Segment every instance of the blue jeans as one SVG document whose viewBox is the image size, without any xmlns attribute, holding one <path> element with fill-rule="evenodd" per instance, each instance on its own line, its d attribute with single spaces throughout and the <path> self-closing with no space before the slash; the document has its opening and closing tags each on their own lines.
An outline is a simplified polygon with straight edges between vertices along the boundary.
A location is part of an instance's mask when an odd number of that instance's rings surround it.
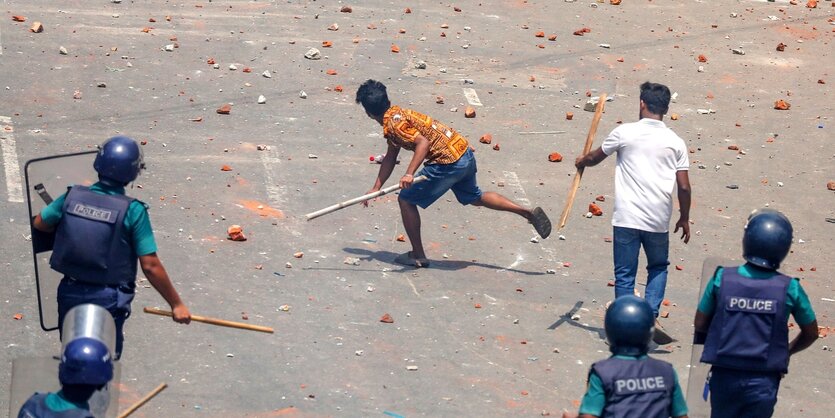
<svg viewBox="0 0 835 418">
<path fill-rule="evenodd" d="M 652 308 L 654 314 L 657 318 L 659 309 L 664 297 L 667 278 L 667 272 L 669 248 L 669 233 L 656 233 L 630 228 L 614 226 L 613 251 L 615 283 L 615 297 L 617 298 L 627 295 L 634 295 L 634 290 L 640 249 L 643 245 L 647 260 L 647 269 L 648 275 L 645 293 L 645 298 Z"/>
<path fill-rule="evenodd" d="M 116 360 L 120 358 L 124 341 L 123 332 L 123 326 L 131 311 L 131 303 L 134 297 L 134 290 L 127 286 L 108 286 L 86 283 L 65 278 L 59 284 L 57 297 L 59 320 L 59 330 L 62 331 L 64 317 L 73 307 L 88 303 L 98 305 L 108 310 L 114 319 L 116 327 L 116 344 L 114 356 Z"/>
<path fill-rule="evenodd" d="M 711 418 L 767 418 L 772 416 L 777 400 L 777 395 L 781 378 L 780 373 L 770 373 L 741 371 L 715 367 L 711 368 L 710 387 Z"/>
<path fill-rule="evenodd" d="M 425 175 L 428 179 L 409 188 L 401 191 L 399 197 L 407 202 L 425 209 L 448 191 L 452 190 L 461 205 L 468 205 L 480 199 L 482 192 L 477 184 L 476 177 L 477 167 L 475 157 L 469 148 L 456 162 L 448 164 L 434 164 L 426 165 L 418 172 L 416 176 Z"/>
</svg>

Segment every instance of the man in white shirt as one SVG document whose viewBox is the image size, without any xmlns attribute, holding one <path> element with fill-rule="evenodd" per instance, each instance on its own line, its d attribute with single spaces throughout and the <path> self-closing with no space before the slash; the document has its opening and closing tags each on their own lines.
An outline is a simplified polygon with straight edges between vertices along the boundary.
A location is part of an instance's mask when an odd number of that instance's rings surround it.
<svg viewBox="0 0 835 418">
<path fill-rule="evenodd" d="M 681 237 L 686 244 L 690 239 L 689 216 L 691 193 L 688 171 L 689 167 L 688 152 L 684 141 L 663 123 L 663 115 L 667 113 L 671 96 L 669 88 L 661 84 L 646 82 L 640 86 L 640 118 L 638 122 L 624 124 L 615 128 L 598 148 L 576 159 L 575 164 L 578 169 L 597 165 L 613 153 L 617 153 L 617 160 L 615 180 L 615 204 L 612 222 L 614 231 L 613 245 L 615 285 L 615 298 L 633 294 L 641 245 L 646 253 L 648 274 L 645 296 L 657 318 L 666 288 L 669 246 L 669 224 L 672 213 L 672 190 L 676 185 L 681 215 L 675 225 L 674 233 L 682 230 Z M 665 344 L 673 341 L 661 329 L 656 319 L 657 332 L 653 339 L 657 344 Z"/>
</svg>

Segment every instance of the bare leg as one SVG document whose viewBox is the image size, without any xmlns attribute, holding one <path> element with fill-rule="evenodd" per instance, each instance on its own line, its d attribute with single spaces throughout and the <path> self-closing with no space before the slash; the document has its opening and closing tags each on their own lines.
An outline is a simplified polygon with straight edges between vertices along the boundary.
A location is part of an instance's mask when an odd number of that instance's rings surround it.
<svg viewBox="0 0 835 418">
<path fill-rule="evenodd" d="M 519 215 L 531 221 L 532 215 L 531 210 L 522 207 L 500 194 L 493 192 L 484 192 L 479 200 L 471 203 L 474 206 L 482 206 L 494 210 L 511 212 Z"/>
<path fill-rule="evenodd" d="M 403 224 L 413 248 L 411 256 L 416 259 L 422 259 L 426 258 L 422 242 L 421 234 L 420 230 L 421 226 L 421 221 L 418 209 L 416 205 L 409 203 L 402 199 L 398 198 L 398 202 L 400 207 Z"/>
</svg>

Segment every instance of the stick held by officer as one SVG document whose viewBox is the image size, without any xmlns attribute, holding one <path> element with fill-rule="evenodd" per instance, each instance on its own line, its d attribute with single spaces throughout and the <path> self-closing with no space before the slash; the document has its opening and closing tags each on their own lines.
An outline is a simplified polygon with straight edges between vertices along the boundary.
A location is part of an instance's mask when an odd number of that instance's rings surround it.
<svg viewBox="0 0 835 418">
<path fill-rule="evenodd" d="M 818 329 L 815 313 L 799 279 L 790 277 L 777 270 L 789 251 L 792 243 L 793 229 L 789 220 L 783 213 L 770 209 L 762 209 L 753 212 L 749 217 L 743 235 L 743 257 L 747 263 L 736 267 L 718 268 L 705 288 L 694 319 L 695 334 L 694 343 L 705 344 L 700 361 L 712 365 L 708 384 L 712 418 L 772 417 L 777 400 L 777 394 L 782 377 L 788 373 L 789 357 L 807 348 L 818 338 Z M 800 333 L 790 341 L 787 322 L 791 314 L 800 328 Z"/>
<path fill-rule="evenodd" d="M 608 308 L 605 315 L 605 330 L 612 357 L 593 364 L 588 376 L 588 386 L 579 409 L 579 418 L 604 417 L 635 417 L 652 418 L 687 417 L 688 410 L 683 392 L 678 382 L 678 376 L 671 364 L 648 356 L 649 344 L 653 334 L 654 317 L 651 306 L 647 301 L 633 295 L 628 295 L 616 299 Z M 577 418 L 577 414 L 565 412 L 563 418 Z"/>
<path fill-rule="evenodd" d="M 190 312 L 178 294 L 157 254 L 157 248 L 146 205 L 140 201 L 125 195 L 125 186 L 134 181 L 144 167 L 142 151 L 136 141 L 123 135 L 109 138 L 101 147 L 93 163 L 99 181 L 90 186 L 70 185 L 68 191 L 48 205 L 33 219 L 33 226 L 40 231 L 55 232 L 55 241 L 50 263 L 52 269 L 64 275 L 58 287 L 58 322 L 61 329 L 66 313 L 75 306 L 86 303 L 98 304 L 110 312 L 116 324 L 116 340 L 115 358 L 120 359 L 123 345 L 123 324 L 130 314 L 136 286 L 137 261 L 151 284 L 172 308 L 174 322 L 190 323 Z"/>
</svg>

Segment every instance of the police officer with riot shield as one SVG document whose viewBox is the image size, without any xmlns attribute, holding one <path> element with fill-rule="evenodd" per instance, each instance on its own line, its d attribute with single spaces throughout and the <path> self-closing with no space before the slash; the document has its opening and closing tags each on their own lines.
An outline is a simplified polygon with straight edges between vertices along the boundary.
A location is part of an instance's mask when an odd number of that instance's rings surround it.
<svg viewBox="0 0 835 418">
<path fill-rule="evenodd" d="M 190 312 L 181 300 L 157 254 L 157 248 L 147 211 L 147 205 L 135 199 L 125 196 L 125 186 L 134 181 L 144 167 L 143 156 L 138 144 L 132 138 L 117 136 L 107 140 L 100 148 L 93 165 L 99 181 L 90 186 L 72 185 L 67 192 L 49 204 L 32 220 L 35 229 L 46 232 L 55 232 L 54 247 L 49 261 L 52 269 L 64 275 L 58 287 L 58 321 L 60 330 L 67 311 L 80 304 L 91 303 L 102 306 L 112 314 L 116 325 L 116 338 L 115 359 L 120 359 L 123 343 L 123 326 L 131 311 L 130 305 L 134 297 L 138 261 L 148 280 L 172 308 L 174 322 L 190 323 Z"/>
<path fill-rule="evenodd" d="M 648 302 L 635 296 L 627 295 L 616 299 L 608 308 L 605 315 L 605 330 L 612 356 L 605 360 L 599 361 L 592 365 L 588 378 L 588 387 L 580 405 L 579 414 L 580 418 L 597 417 L 633 417 L 656 418 L 687 417 L 687 406 L 675 370 L 671 364 L 648 356 L 649 344 L 653 334 L 655 321 L 652 309 Z M 564 417 L 575 416 L 567 413 Z"/>
<path fill-rule="evenodd" d="M 743 238 L 743 257 L 747 263 L 736 267 L 718 268 L 706 287 L 696 313 L 694 323 L 696 335 L 695 342 L 704 344 L 701 361 L 712 365 L 709 382 L 711 417 L 756 418 L 771 417 L 777 400 L 777 393 L 782 376 L 788 371 L 789 357 L 809 347 L 818 337 L 817 321 L 809 300 L 798 279 L 777 272 L 780 264 L 788 254 L 792 241 L 793 228 L 788 218 L 778 211 L 763 209 L 754 212 L 749 216 Z M 788 315 L 794 316 L 801 333 L 789 342 Z"/>
</svg>

